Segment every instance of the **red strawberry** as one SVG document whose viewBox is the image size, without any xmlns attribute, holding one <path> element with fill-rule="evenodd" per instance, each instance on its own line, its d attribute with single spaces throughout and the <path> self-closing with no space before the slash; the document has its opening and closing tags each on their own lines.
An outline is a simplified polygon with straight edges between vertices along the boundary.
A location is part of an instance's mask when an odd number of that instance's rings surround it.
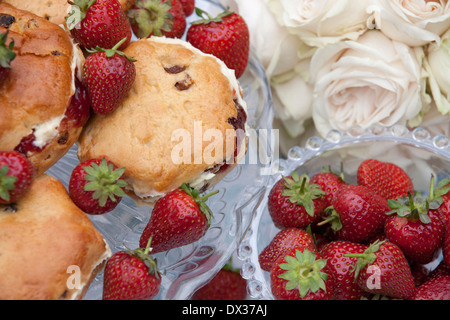
<svg viewBox="0 0 450 320">
<path fill-rule="evenodd" d="M 247 282 L 240 274 L 238 270 L 233 269 L 230 265 L 227 264 L 206 284 L 195 292 L 191 300 L 245 300 L 247 293 Z"/>
<path fill-rule="evenodd" d="M 440 196 L 442 198 L 442 202 L 439 208 L 439 212 L 440 211 L 445 224 L 450 226 L 450 178 L 448 178 L 441 180 L 437 185 L 437 187 L 435 193 L 436 196 Z"/>
<path fill-rule="evenodd" d="M 5 32 L 7 33 L 0 33 L 0 83 L 2 82 L 8 77 L 11 70 L 11 66 L 10 63 L 15 59 L 16 55 L 13 51 L 14 45 L 14 41 L 12 38 L 8 46 L 6 43 L 8 36 L 8 32 L 10 31 Z"/>
<path fill-rule="evenodd" d="M 387 199 L 396 199 L 401 196 L 406 196 L 408 192 L 413 193 L 414 189 L 411 179 L 407 173 L 400 167 L 393 163 L 383 162 L 373 159 L 369 159 L 362 162 L 358 168 L 357 173 L 357 178 L 358 184 L 365 186 Z"/>
<path fill-rule="evenodd" d="M 260 265 L 262 269 L 269 272 L 272 268 L 273 264 L 280 256 L 285 254 L 293 249 L 298 248 L 306 248 L 312 251 L 315 251 L 315 246 L 314 241 L 311 235 L 307 232 L 301 229 L 297 228 L 286 228 L 277 233 L 270 243 L 263 250 L 258 256 Z"/>
<path fill-rule="evenodd" d="M 136 36 L 140 38 L 146 38 L 152 36 L 164 36 L 170 38 L 180 38 L 183 36 L 187 26 L 186 17 L 181 2 L 178 0 L 136 0 L 134 4 L 127 14 L 130 20 L 131 27 Z"/>
<path fill-rule="evenodd" d="M 125 168 L 118 169 L 116 165 L 104 158 L 100 159 L 90 159 L 78 164 L 72 172 L 69 182 L 69 194 L 75 204 L 86 213 L 91 214 L 103 214 L 112 211 L 120 202 L 125 193 L 123 189 L 126 185 L 125 181 L 120 179 L 124 172 Z"/>
<path fill-rule="evenodd" d="M 450 275 L 441 275 L 443 276 L 436 277 L 429 280 L 424 283 L 417 288 L 412 300 L 450 300 Z"/>
<path fill-rule="evenodd" d="M 150 249 L 150 239 L 145 249 L 139 249 L 116 252 L 107 262 L 105 266 L 103 284 L 103 300 L 148 300 L 152 299 L 159 293 L 161 285 L 161 276 L 158 269 L 156 260 L 149 255 Z"/>
<path fill-rule="evenodd" d="M 74 0 L 68 3 L 72 5 L 70 15 L 65 19 L 73 39 L 86 49 L 92 49 L 98 47 L 109 49 L 113 48 L 121 39 L 127 39 L 121 45 L 119 49 L 122 50 L 128 46 L 132 36 L 131 29 L 128 19 L 121 5 L 118 0 Z"/>
<path fill-rule="evenodd" d="M 450 224 L 446 226 L 446 229 L 444 238 L 442 246 L 443 259 L 446 264 L 450 266 Z"/>
<path fill-rule="evenodd" d="M 184 11 L 186 17 L 190 16 L 194 12 L 195 8 L 195 0 L 179 0 L 183 7 L 183 11 Z"/>
<path fill-rule="evenodd" d="M 192 243 L 200 239 L 207 231 L 211 223 L 212 212 L 205 203 L 208 198 L 218 192 L 217 190 L 201 197 L 199 191 L 185 184 L 178 188 L 158 200 L 153 209 L 149 221 L 144 230 L 140 238 L 140 246 L 144 245 L 152 236 L 152 245 L 154 254 Z"/>
<path fill-rule="evenodd" d="M 136 77 L 136 71 L 134 63 L 134 59 L 117 50 L 124 39 L 112 49 L 101 49 L 99 47 L 88 56 L 83 67 L 83 78 L 89 93 L 91 104 L 93 111 L 99 114 L 108 114 L 114 111 L 115 109 L 125 97 L 131 89 Z"/>
<path fill-rule="evenodd" d="M 323 198 L 324 192 L 320 189 L 318 185 L 311 184 L 309 177 L 305 174 L 299 177 L 297 172 L 294 171 L 291 176 L 282 178 L 274 185 L 269 194 L 268 201 L 268 210 L 275 226 L 281 229 L 290 227 L 299 228 L 303 228 L 317 221 L 324 208 L 325 204 Z"/>
<path fill-rule="evenodd" d="M 342 176 L 330 171 L 321 172 L 316 174 L 312 176 L 310 180 L 312 184 L 317 184 L 325 193 L 324 199 L 326 203 L 325 206 L 327 207 L 332 205 L 332 201 L 335 195 L 341 186 L 345 184 L 345 182 Z"/>
<path fill-rule="evenodd" d="M 332 273 L 327 265 L 327 260 L 323 258 L 318 254 L 305 248 L 303 249 L 295 249 L 283 256 L 281 256 L 276 260 L 270 273 L 270 280 L 272 293 L 276 300 L 333 300 L 335 282 Z"/>
<path fill-rule="evenodd" d="M 203 19 L 192 22 L 187 32 L 187 41 L 205 53 L 211 54 L 222 60 L 229 68 L 235 71 L 236 78 L 240 78 L 244 72 L 248 63 L 249 53 L 249 29 L 244 19 L 238 14 L 227 10 L 214 18 L 207 13 L 196 7 L 196 14 Z"/>
<path fill-rule="evenodd" d="M 360 300 L 366 292 L 355 282 L 354 271 L 357 259 L 356 257 L 348 257 L 343 254 L 363 253 L 367 248 L 367 246 L 361 244 L 348 241 L 332 241 L 323 247 L 320 253 L 322 257 L 328 261 L 328 265 L 332 273 L 335 280 L 335 299 L 340 300 Z"/>
<path fill-rule="evenodd" d="M 389 241 L 381 242 L 377 241 L 369 246 L 363 253 L 348 254 L 344 254 L 345 256 L 358 258 L 355 271 L 355 279 L 359 286 L 365 291 L 370 293 L 383 295 L 394 298 L 404 299 L 408 299 L 413 296 L 415 288 L 415 283 L 410 268 L 406 259 L 399 247 Z"/>
<path fill-rule="evenodd" d="M 445 226 L 438 208 L 440 204 L 441 198 L 434 195 L 433 188 L 431 188 L 431 193 L 428 198 L 424 199 L 422 195 L 418 193 L 413 197 L 411 194 L 407 197 L 402 197 L 395 201 L 390 199 L 389 204 L 392 210 L 386 213 L 391 216 L 387 218 L 385 225 L 385 233 L 390 242 L 395 243 L 402 251 L 408 260 L 422 264 L 430 263 L 434 258 L 443 241 L 445 232 Z M 431 187 L 434 186 L 434 177 L 431 180 Z"/>
<path fill-rule="evenodd" d="M 387 217 L 385 213 L 389 211 L 388 201 L 365 186 L 349 184 L 341 186 L 339 190 L 336 194 L 333 201 L 333 205 L 326 210 L 327 218 L 318 224 L 331 223 L 331 227 L 338 239 L 356 242 L 364 242 L 377 235 L 383 230 L 384 224 Z"/>
<path fill-rule="evenodd" d="M 20 153 L 15 151 L 0 151 L 0 204 L 9 204 L 14 203 L 22 198 L 28 191 L 35 177 L 35 167 L 30 161 L 30 160 Z"/>
</svg>

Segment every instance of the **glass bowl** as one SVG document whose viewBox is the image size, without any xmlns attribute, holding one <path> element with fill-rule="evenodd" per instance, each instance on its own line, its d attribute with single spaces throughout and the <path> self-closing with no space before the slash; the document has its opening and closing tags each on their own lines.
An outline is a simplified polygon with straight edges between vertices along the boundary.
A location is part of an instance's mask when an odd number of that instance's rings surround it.
<svg viewBox="0 0 450 320">
<path fill-rule="evenodd" d="M 272 186 L 283 176 L 290 175 L 294 170 L 300 174 L 307 173 L 311 175 L 331 166 L 336 172 L 340 172 L 342 163 L 346 182 L 356 183 L 356 170 L 361 161 L 368 158 L 373 158 L 383 161 L 393 162 L 403 168 L 412 178 L 415 189 L 428 193 L 431 174 L 435 175 L 437 180 L 450 176 L 450 145 L 449 138 L 443 135 L 432 136 L 425 128 L 418 128 L 412 131 L 403 126 L 398 125 L 388 128 L 376 125 L 366 130 L 356 126 L 347 132 L 332 131 L 323 139 L 316 137 L 309 138 L 303 147 L 293 147 L 289 151 L 286 159 L 280 160 L 278 172 L 272 175 L 266 189 L 266 194 L 258 207 L 249 229 L 238 249 L 242 262 L 241 273 L 248 283 L 249 299 L 270 300 L 274 299 L 270 287 L 270 273 L 261 269 L 258 260 L 258 255 L 270 242 L 280 230 L 274 226 L 267 208 L 267 199 Z M 442 259 L 442 255 L 427 266 L 431 269 Z"/>
<path fill-rule="evenodd" d="M 154 255 L 161 271 L 166 273 L 162 278 L 161 290 L 154 300 L 188 300 L 193 292 L 211 279 L 228 261 L 238 246 L 253 217 L 253 209 L 259 200 L 258 196 L 264 194 L 267 176 L 260 174 L 268 166 L 267 162 L 253 161 L 250 155 L 258 153 L 267 159 L 271 153 L 271 143 L 258 143 L 261 129 L 264 133 L 271 130 L 273 114 L 271 94 L 264 70 L 255 53 L 251 51 L 248 66 L 243 76 L 239 79 L 248 109 L 248 124 L 251 130 L 247 155 L 238 166 L 211 190 L 220 190 L 218 194 L 208 200 L 208 204 L 214 215 L 211 226 L 204 236 L 195 243 Z M 137 206 L 131 198 L 125 197 L 114 211 L 98 216 L 88 215 L 97 229 L 101 232 L 111 248 L 113 253 L 128 248 L 137 248 L 140 236 L 151 214 L 151 208 L 146 206 Z M 46 173 L 62 181 L 67 189 L 71 171 L 79 162 L 76 155 L 77 147 L 73 146 L 66 155 Z M 86 300 L 97 300 L 102 298 L 103 273 L 99 273 L 90 286 L 84 298 Z M 197 0 L 195 5 L 211 13 L 219 12 L 222 8 L 213 1 Z"/>
</svg>

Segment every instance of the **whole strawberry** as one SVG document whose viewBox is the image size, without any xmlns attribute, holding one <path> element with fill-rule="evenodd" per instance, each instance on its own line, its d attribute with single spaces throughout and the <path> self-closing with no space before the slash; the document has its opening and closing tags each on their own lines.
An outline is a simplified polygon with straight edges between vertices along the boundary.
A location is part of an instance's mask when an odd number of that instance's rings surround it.
<svg viewBox="0 0 450 320">
<path fill-rule="evenodd" d="M 450 275 L 444 275 L 435 277 L 427 281 L 418 287 L 417 288 L 412 300 L 450 300 Z"/>
<path fill-rule="evenodd" d="M 385 221 L 387 218 L 386 214 L 390 209 L 388 205 L 388 201 L 384 198 L 375 193 L 367 187 L 359 185 L 348 184 L 341 186 L 336 194 L 332 203 L 332 207 L 327 208 L 326 213 L 327 217 L 318 224 L 331 223 L 331 228 L 338 239 L 361 243 L 370 239 L 383 231 Z"/>
<path fill-rule="evenodd" d="M 109 49 L 113 48 L 119 41 L 125 38 L 125 40 L 118 49 L 122 50 L 128 46 L 132 36 L 130 24 L 126 14 L 118 0 L 74 0 L 68 3 L 72 5 L 70 14 L 66 19 L 66 23 L 74 40 L 87 49 L 92 49 L 98 47 Z"/>
<path fill-rule="evenodd" d="M 363 253 L 343 254 L 348 257 L 354 257 L 358 258 L 354 274 L 355 280 L 363 290 L 370 293 L 384 295 L 393 298 L 404 299 L 408 299 L 413 296 L 415 288 L 415 283 L 410 268 L 406 259 L 399 247 L 388 241 L 377 241 L 370 245 Z"/>
<path fill-rule="evenodd" d="M 407 173 L 400 167 L 394 163 L 384 162 L 374 159 L 369 159 L 362 162 L 359 166 L 357 172 L 357 178 L 358 184 L 368 187 L 371 190 L 387 199 L 396 199 L 402 196 L 407 196 L 408 192 L 413 193 L 414 191 L 414 187 L 411 179 Z"/>
<path fill-rule="evenodd" d="M 149 254 L 151 250 L 150 244 L 150 240 L 146 247 L 133 250 L 120 251 L 115 253 L 107 262 L 105 266 L 103 284 L 103 300 L 148 300 L 152 299 L 159 293 L 161 285 L 161 276 L 158 269 L 156 260 L 152 258 Z"/>
<path fill-rule="evenodd" d="M 180 38 L 183 36 L 187 26 L 186 18 L 182 4 L 179 0 L 136 0 L 134 4 L 127 14 L 130 20 L 131 27 L 136 36 L 140 38 L 146 38 L 152 36 L 164 36 L 170 38 Z"/>
<path fill-rule="evenodd" d="M 8 38 L 8 31 L 5 33 L 0 33 L 0 83 L 2 82 L 8 77 L 11 70 L 11 66 L 10 63 L 15 59 L 16 55 L 13 50 L 14 48 L 14 41 L 12 38 L 8 46 L 6 43 Z"/>
<path fill-rule="evenodd" d="M 434 259 L 437 252 L 442 245 L 444 239 L 445 229 L 445 225 L 438 209 L 442 199 L 434 194 L 434 178 L 431 179 L 430 194 L 426 199 L 419 192 L 414 196 L 410 194 L 408 197 L 401 197 L 397 201 L 391 200 L 389 204 L 392 210 L 386 213 L 391 216 L 386 219 L 385 228 L 385 234 L 389 240 L 399 246 L 402 251 L 408 260 L 425 265 Z"/>
<path fill-rule="evenodd" d="M 212 212 L 206 204 L 207 199 L 218 192 L 217 190 L 201 197 L 198 190 L 187 185 L 183 184 L 180 188 L 176 189 L 157 200 L 152 211 L 150 218 L 140 238 L 140 246 L 145 245 L 149 238 L 152 237 L 152 243 L 153 253 L 157 253 L 186 245 L 194 242 L 200 239 L 206 232 L 211 224 Z"/>
<path fill-rule="evenodd" d="M 313 237 L 309 233 L 302 229 L 296 228 L 287 228 L 280 231 L 276 234 L 272 240 L 263 250 L 258 257 L 259 263 L 262 269 L 269 272 L 272 268 L 273 264 L 281 255 L 285 254 L 293 249 L 298 248 L 307 248 L 312 251 L 316 250 L 315 249 L 315 245 Z"/>
<path fill-rule="evenodd" d="M 244 19 L 238 14 L 227 10 L 214 17 L 196 7 L 195 12 L 202 19 L 194 21 L 188 29 L 186 37 L 187 41 L 200 50 L 205 53 L 211 54 L 222 60 L 229 68 L 235 71 L 236 78 L 240 78 L 243 74 L 247 65 L 249 57 L 249 29 Z"/>
<path fill-rule="evenodd" d="M 120 179 L 126 168 L 117 168 L 117 166 L 104 158 L 100 159 L 90 159 L 78 164 L 73 170 L 69 182 L 69 194 L 74 203 L 86 213 L 95 215 L 102 214 L 112 211 L 120 202 L 125 193 L 123 189 L 126 185 L 125 180 Z"/>
<path fill-rule="evenodd" d="M 245 300 L 247 293 L 247 281 L 240 275 L 239 270 L 233 269 L 230 264 L 227 264 L 206 284 L 195 292 L 192 297 L 192 300 Z"/>
<path fill-rule="evenodd" d="M 363 253 L 368 248 L 365 245 L 348 241 L 332 241 L 325 245 L 320 252 L 321 256 L 328 261 L 328 265 L 332 273 L 335 280 L 335 300 L 360 300 L 365 295 L 365 291 L 356 283 L 354 275 L 354 269 L 356 265 L 357 258 L 345 256 L 347 254 Z"/>
<path fill-rule="evenodd" d="M 314 174 L 311 178 L 311 183 L 319 186 L 321 190 L 325 192 L 324 198 L 325 202 L 325 207 L 328 207 L 332 205 L 332 201 L 335 195 L 339 189 L 342 185 L 346 184 L 344 180 L 342 175 L 338 175 L 331 171 L 325 171 L 318 173 Z"/>
<path fill-rule="evenodd" d="M 305 249 L 295 249 L 285 255 L 281 256 L 276 260 L 270 273 L 270 283 L 272 293 L 276 300 L 332 300 L 334 296 L 335 281 L 325 259 L 315 252 Z"/>
<path fill-rule="evenodd" d="M 131 89 L 136 77 L 136 69 L 134 64 L 135 60 L 117 49 L 125 39 L 124 39 L 111 49 L 104 49 L 97 47 L 86 59 L 83 68 L 83 79 L 89 93 L 92 109 L 95 113 L 104 115 L 113 112 Z"/>
<path fill-rule="evenodd" d="M 195 0 L 180 0 L 178 1 L 182 4 L 185 15 L 187 17 L 193 14 L 193 13 L 195 9 Z"/>
<path fill-rule="evenodd" d="M 309 177 L 304 173 L 300 178 L 298 173 L 294 171 L 290 176 L 284 177 L 275 183 L 270 192 L 268 198 L 268 210 L 273 222 L 276 227 L 281 229 L 290 227 L 299 228 L 304 228 L 318 220 L 326 204 L 323 199 L 324 191 L 320 189 L 318 185 L 311 184 Z"/>
<path fill-rule="evenodd" d="M 9 204 L 14 203 L 21 199 L 28 191 L 35 177 L 35 168 L 28 158 L 16 151 L 0 151 L 0 204 Z"/>
</svg>

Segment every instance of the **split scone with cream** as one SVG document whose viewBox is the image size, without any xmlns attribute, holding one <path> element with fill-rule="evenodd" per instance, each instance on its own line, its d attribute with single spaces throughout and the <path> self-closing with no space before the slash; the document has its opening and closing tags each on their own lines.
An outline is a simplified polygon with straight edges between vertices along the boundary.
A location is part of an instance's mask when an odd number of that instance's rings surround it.
<svg viewBox="0 0 450 320">
<path fill-rule="evenodd" d="M 61 182 L 55 178 L 43 174 L 34 180 L 30 190 L 23 199 L 12 205 L 0 205 L 0 300 L 73 300 L 83 298 L 91 282 L 104 265 L 105 261 L 111 256 L 110 248 L 101 235 L 95 228 L 85 213 L 80 210 L 71 200 Z"/>
<path fill-rule="evenodd" d="M 35 166 L 38 175 L 44 172 L 60 159 L 72 146 L 78 138 L 85 123 L 89 117 L 89 112 L 90 105 L 86 91 L 81 81 L 81 71 L 84 61 L 84 57 L 80 49 L 74 44 L 67 34 L 61 27 L 27 11 L 18 9 L 4 2 L 0 2 L 0 33 L 8 33 L 8 39 L 13 39 L 16 56 L 11 63 L 11 71 L 7 79 L 0 84 L 0 150 L 16 150 L 27 156 Z"/>
<path fill-rule="evenodd" d="M 133 42 L 123 51 L 136 60 L 136 79 L 131 91 L 115 111 L 107 115 L 93 115 L 85 126 L 78 142 L 78 158 L 82 161 L 92 158 L 105 157 L 120 167 L 126 167 L 123 178 L 128 184 L 128 194 L 139 203 L 145 202 L 150 205 L 160 197 L 186 183 L 203 191 L 216 184 L 242 159 L 247 150 L 247 136 L 246 131 L 247 107 L 242 95 L 240 84 L 236 79 L 233 71 L 227 68 L 223 62 L 211 55 L 202 53 L 183 40 L 160 37 L 153 37 Z"/>
</svg>

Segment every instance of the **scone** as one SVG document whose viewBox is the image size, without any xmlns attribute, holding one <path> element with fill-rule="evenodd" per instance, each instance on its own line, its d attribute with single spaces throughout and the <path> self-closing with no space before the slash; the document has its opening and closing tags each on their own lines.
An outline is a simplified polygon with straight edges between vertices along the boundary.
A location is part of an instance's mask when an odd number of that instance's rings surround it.
<svg viewBox="0 0 450 320">
<path fill-rule="evenodd" d="M 0 205 L 0 300 L 54 300 L 59 299 L 70 300 L 81 299 L 84 295 L 96 274 L 100 271 L 111 254 L 110 248 L 88 218 L 71 200 L 61 182 L 53 177 L 43 174 L 34 181 L 30 190 L 25 197 L 13 205 Z"/>
<path fill-rule="evenodd" d="M 19 9 L 26 10 L 46 19 L 58 25 L 65 25 L 65 18 L 68 14 L 71 9 L 71 6 L 68 2 L 68 0 L 0 0 L 0 2 L 8 3 L 14 6 Z M 120 4 L 121 4 L 123 9 L 126 11 L 134 4 L 134 0 L 119 0 Z"/>
<path fill-rule="evenodd" d="M 242 97 L 241 89 L 233 71 L 227 68 L 223 62 L 211 55 L 202 53 L 183 40 L 160 37 L 153 37 L 132 42 L 125 50 L 126 54 L 136 59 L 136 79 L 129 94 L 114 112 L 105 116 L 93 115 L 85 126 L 78 142 L 78 156 L 81 161 L 105 156 L 119 167 L 126 167 L 123 178 L 128 184 L 128 194 L 140 203 L 146 203 L 150 205 L 160 197 L 186 183 L 203 191 L 220 181 L 245 155 L 247 148 L 246 126 L 247 114 L 247 106 Z"/>
<path fill-rule="evenodd" d="M 8 38 L 14 39 L 15 44 L 14 51 L 17 55 L 11 64 L 12 69 L 8 78 L 0 84 L 0 150 L 16 150 L 26 155 L 35 166 L 37 175 L 42 174 L 64 155 L 79 137 L 82 128 L 89 116 L 89 105 L 87 93 L 81 82 L 81 71 L 84 60 L 81 50 L 74 44 L 63 29 L 57 25 L 26 11 L 17 9 L 8 4 L 0 2 L 0 33 L 8 32 Z"/>
</svg>

